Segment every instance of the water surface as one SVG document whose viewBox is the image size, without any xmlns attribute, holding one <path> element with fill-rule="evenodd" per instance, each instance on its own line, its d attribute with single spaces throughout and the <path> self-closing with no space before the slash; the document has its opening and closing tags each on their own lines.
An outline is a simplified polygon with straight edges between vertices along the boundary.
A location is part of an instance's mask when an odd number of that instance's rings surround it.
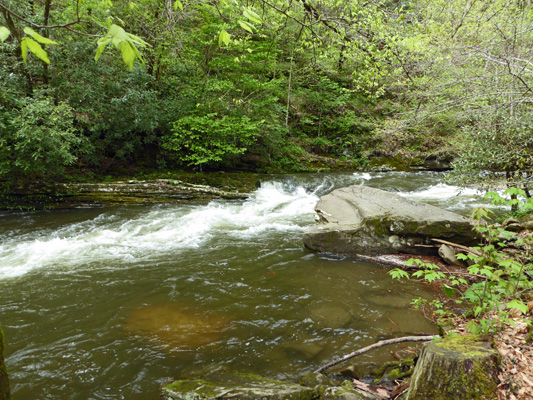
<svg viewBox="0 0 533 400">
<path fill-rule="evenodd" d="M 434 327 L 408 306 L 412 298 L 433 295 L 421 284 L 391 281 L 384 267 L 356 259 L 309 252 L 302 247 L 303 230 L 314 222 L 313 208 L 319 197 L 335 188 L 355 184 L 371 185 L 465 214 L 480 201 L 473 191 L 463 191 L 441 183 L 438 173 L 343 173 L 339 174 L 308 174 L 278 177 L 264 182 L 248 201 L 217 201 L 202 205 L 164 205 L 6 214 L 0 215 L 0 322 L 5 330 L 7 362 L 15 399 L 157 399 L 159 386 L 170 379 L 202 375 L 220 368 L 257 373 L 272 378 L 294 380 L 332 359 L 379 340 L 397 335 L 434 332 Z M 361 356 L 360 363 L 381 362 L 390 358 L 384 351 Z"/>
</svg>

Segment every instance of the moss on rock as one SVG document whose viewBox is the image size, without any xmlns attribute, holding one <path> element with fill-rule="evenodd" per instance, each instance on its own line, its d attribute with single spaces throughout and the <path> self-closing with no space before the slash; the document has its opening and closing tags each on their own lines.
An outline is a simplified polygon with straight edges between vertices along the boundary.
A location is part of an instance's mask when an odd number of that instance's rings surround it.
<svg viewBox="0 0 533 400">
<path fill-rule="evenodd" d="M 163 395 L 162 398 L 166 400 L 206 400 L 223 398 L 227 398 L 251 400 L 313 400 L 319 397 L 317 390 L 296 384 L 269 379 L 250 374 L 237 374 L 228 374 L 219 379 L 207 380 L 201 379 L 176 381 L 162 388 Z"/>
<path fill-rule="evenodd" d="M 2 330 L 0 327 L 0 400 L 7 400 L 11 399 L 10 383 L 4 359 L 4 335 Z"/>
<path fill-rule="evenodd" d="M 452 399 L 457 400 L 491 400 L 497 398 L 498 370 L 500 359 L 498 352 L 492 348 L 490 344 L 478 336 L 467 336 L 465 337 L 451 337 L 438 342 L 432 342 L 425 345 L 414 372 L 409 393 L 407 400 L 423 400 L 427 399 L 438 400 Z"/>
</svg>

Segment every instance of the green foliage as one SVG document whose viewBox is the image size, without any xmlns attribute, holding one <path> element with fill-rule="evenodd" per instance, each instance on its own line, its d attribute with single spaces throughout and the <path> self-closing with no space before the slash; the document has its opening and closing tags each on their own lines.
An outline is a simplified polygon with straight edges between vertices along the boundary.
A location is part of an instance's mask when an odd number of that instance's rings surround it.
<svg viewBox="0 0 533 400">
<path fill-rule="evenodd" d="M 475 228 L 482 239 L 482 243 L 465 255 L 458 255 L 458 259 L 469 260 L 468 272 L 470 277 L 476 278 L 468 281 L 463 277 L 441 273 L 436 265 L 415 259 L 409 260 L 408 265 L 417 264 L 419 269 L 412 275 L 430 282 L 437 280 L 443 283 L 443 291 L 446 296 L 455 298 L 455 305 L 467 308 L 469 314 L 473 319 L 467 326 L 472 333 L 489 333 L 501 327 L 501 323 L 507 321 L 509 310 L 515 311 L 525 315 L 528 311 L 528 307 L 521 298 L 522 294 L 533 288 L 533 283 L 528 274 L 533 268 L 533 264 L 530 259 L 529 251 L 533 243 L 532 237 L 518 238 L 515 233 L 507 231 L 497 225 L 490 225 L 486 220 L 489 214 L 485 208 L 473 209 L 472 216 L 478 223 Z M 496 193 L 491 193 L 487 196 L 492 198 L 495 205 L 513 205 L 518 199 L 507 200 Z M 514 255 L 504 251 L 509 240 L 513 240 L 515 245 L 522 248 L 523 252 Z M 525 197 L 525 193 L 521 189 L 511 188 L 503 194 L 519 194 L 524 196 L 525 200 L 520 205 L 524 207 L 529 207 L 530 200 Z M 395 269 L 388 273 L 395 279 L 400 279 L 409 277 L 403 270 Z M 449 312 L 441 301 L 430 304 L 436 309 L 435 314 L 439 315 L 443 312 Z M 492 319 L 491 312 L 496 312 L 499 316 L 498 322 Z M 419 299 L 415 304 L 419 306 L 426 303 Z"/>
<path fill-rule="evenodd" d="M 136 46 L 146 47 L 149 44 L 137 36 L 126 32 L 124 29 L 117 25 L 112 24 L 109 29 L 108 33 L 102 38 L 98 40 L 98 46 L 94 60 L 97 62 L 108 44 L 112 44 L 116 49 L 120 50 L 124 63 L 132 70 L 137 57 L 142 62 L 144 62 L 142 56 Z"/>
<path fill-rule="evenodd" d="M 179 161 L 184 161 L 189 165 L 202 167 L 207 166 L 231 166 L 235 161 L 235 157 L 244 154 L 249 147 L 253 145 L 260 132 L 260 128 L 264 121 L 252 121 L 246 116 L 219 116 L 216 112 L 205 115 L 192 115 L 182 118 L 175 122 L 172 134 L 165 137 L 163 145 L 165 149 L 179 155 Z"/>
<path fill-rule="evenodd" d="M 63 168 L 76 162 L 78 156 L 82 150 L 84 142 L 74 125 L 74 110 L 65 103 L 54 105 L 49 98 L 40 100 L 27 100 L 22 102 L 22 106 L 17 115 L 13 120 L 10 135 L 3 137 L 3 144 L 10 153 L 0 164 L 0 176 L 12 178 L 22 174 L 34 177 L 46 175 L 57 176 L 63 172 Z"/>
</svg>

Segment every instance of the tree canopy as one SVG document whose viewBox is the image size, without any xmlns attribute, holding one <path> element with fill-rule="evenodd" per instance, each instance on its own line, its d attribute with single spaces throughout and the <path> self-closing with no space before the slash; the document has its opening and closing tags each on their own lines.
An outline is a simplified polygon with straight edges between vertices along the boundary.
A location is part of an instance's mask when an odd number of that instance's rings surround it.
<svg viewBox="0 0 533 400">
<path fill-rule="evenodd" d="M 311 159 L 323 156 L 341 158 L 360 166 L 379 156 L 408 158 L 416 162 L 427 157 L 454 158 L 456 175 L 466 183 L 504 173 L 517 184 L 528 186 L 532 168 L 530 137 L 532 7 L 529 1 L 433 0 L 383 0 L 359 1 L 321 0 L 191 0 L 187 1 L 155 0 L 114 1 L 110 0 L 0 0 L 0 73 L 4 78 L 0 83 L 0 179 L 35 179 L 60 175 L 73 168 L 103 169 L 122 163 L 142 163 L 162 167 L 194 168 L 303 169 Z"/>
</svg>

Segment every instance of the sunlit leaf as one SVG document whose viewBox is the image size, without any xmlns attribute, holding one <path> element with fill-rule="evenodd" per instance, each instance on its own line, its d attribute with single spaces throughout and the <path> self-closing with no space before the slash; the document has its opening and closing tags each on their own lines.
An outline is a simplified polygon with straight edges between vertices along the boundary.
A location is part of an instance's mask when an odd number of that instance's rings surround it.
<svg viewBox="0 0 533 400">
<path fill-rule="evenodd" d="M 222 30 L 219 35 L 219 39 L 218 42 L 220 47 L 222 47 L 222 44 L 228 45 L 230 41 L 231 37 L 229 33 L 227 31 L 223 30 Z"/>
<path fill-rule="evenodd" d="M 25 34 L 30 36 L 38 42 L 44 44 L 56 44 L 58 43 L 47 38 L 42 36 L 30 28 L 25 26 L 24 31 Z"/>
<path fill-rule="evenodd" d="M 107 43 L 101 43 L 103 44 L 99 44 L 98 48 L 94 59 L 96 63 L 98 61 L 105 48 Z"/>
<path fill-rule="evenodd" d="M 46 63 L 50 65 L 50 61 L 47 54 L 45 50 L 42 49 L 41 45 L 29 37 L 25 37 L 21 42 L 21 48 L 23 61 L 26 62 L 27 52 L 29 50 L 37 57 Z"/>
<path fill-rule="evenodd" d="M 174 3 L 174 9 L 176 12 L 179 8 L 182 12 L 183 10 L 183 5 L 181 1 L 180 0 L 176 0 Z"/>
<path fill-rule="evenodd" d="M 251 8 L 248 8 L 244 10 L 243 15 L 247 18 L 254 22 L 258 23 L 262 23 L 262 21 L 259 15 L 252 10 Z"/>
<path fill-rule="evenodd" d="M 24 63 L 26 63 L 28 48 L 27 43 L 27 39 L 29 38 L 23 38 L 21 42 L 21 55 Z"/>
<path fill-rule="evenodd" d="M 519 300 L 513 300 L 508 303 L 507 303 L 506 307 L 509 309 L 513 309 L 518 311 L 522 313 L 523 314 L 527 314 L 529 310 L 528 306 L 521 301 Z"/>
<path fill-rule="evenodd" d="M 248 23 L 244 21 L 240 20 L 238 22 L 241 27 L 251 33 L 253 33 L 253 27 Z"/>
<path fill-rule="evenodd" d="M 0 41 L 2 42 L 6 40 L 9 37 L 10 33 L 9 29 L 7 27 L 1 26 L 0 27 Z"/>
<path fill-rule="evenodd" d="M 124 63 L 131 69 L 129 70 L 133 70 L 133 68 L 136 56 L 136 53 L 132 44 L 126 41 L 124 41 L 121 45 L 121 52 Z"/>
</svg>

